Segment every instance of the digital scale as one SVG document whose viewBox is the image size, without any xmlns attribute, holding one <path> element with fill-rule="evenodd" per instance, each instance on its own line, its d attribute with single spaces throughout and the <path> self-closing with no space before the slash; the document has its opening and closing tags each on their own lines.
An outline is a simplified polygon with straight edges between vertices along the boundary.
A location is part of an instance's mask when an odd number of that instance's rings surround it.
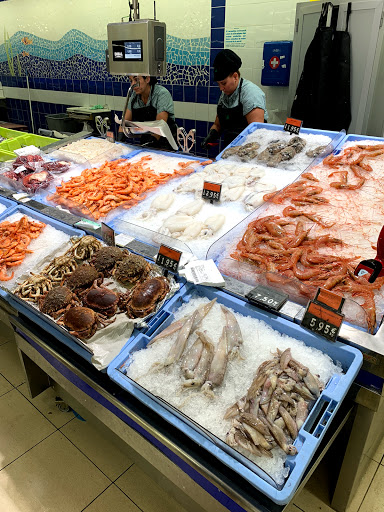
<svg viewBox="0 0 384 512">
<path fill-rule="evenodd" d="M 156 20 L 156 15 L 154 11 L 154 19 L 140 19 L 139 12 L 139 4 L 137 0 L 129 3 L 130 9 L 129 22 L 123 20 L 119 23 L 111 23 L 107 25 L 108 47 L 106 51 L 106 63 L 108 72 L 113 75 L 140 76 L 153 76 L 157 77 L 166 75 L 166 24 Z M 121 121 L 115 115 L 115 121 L 120 124 L 126 137 L 130 137 L 133 133 L 124 121 L 130 96 L 135 86 L 133 82 L 128 91 Z M 167 137 L 172 147 L 177 148 L 170 133 Z M 146 131 L 151 132 L 150 125 Z"/>
<path fill-rule="evenodd" d="M 109 73 L 117 75 L 165 76 L 166 72 L 166 24 L 158 21 L 154 11 L 154 19 L 139 19 L 139 5 L 137 0 L 135 0 L 130 4 L 130 10 L 129 21 L 125 22 L 123 17 L 120 23 L 111 23 L 107 25 L 108 47 L 106 54 L 107 69 Z"/>
</svg>

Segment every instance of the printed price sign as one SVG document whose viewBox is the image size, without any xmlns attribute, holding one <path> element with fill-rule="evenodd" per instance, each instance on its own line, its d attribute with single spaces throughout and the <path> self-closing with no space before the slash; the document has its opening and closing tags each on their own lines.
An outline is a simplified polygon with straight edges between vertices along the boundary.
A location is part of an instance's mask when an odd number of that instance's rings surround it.
<svg viewBox="0 0 384 512">
<path fill-rule="evenodd" d="M 114 133 L 112 130 L 108 130 L 107 132 L 106 130 L 106 139 L 111 142 L 113 143 L 115 142 L 115 138 Z"/>
<path fill-rule="evenodd" d="M 115 246 L 115 233 L 113 229 L 111 228 L 106 224 L 102 222 L 101 223 L 101 235 L 103 240 L 107 245 L 111 246 Z"/>
<path fill-rule="evenodd" d="M 262 285 L 259 285 L 246 294 L 246 298 L 252 303 L 263 306 L 267 308 L 272 310 L 277 311 L 283 306 L 288 299 L 288 294 L 278 291 L 272 288 L 267 287 Z"/>
<path fill-rule="evenodd" d="M 345 299 L 339 295 L 329 291 L 319 288 L 314 300 L 309 301 L 308 305 L 301 322 L 302 326 L 324 337 L 330 341 L 336 341 L 344 316 L 341 312 Z"/>
<path fill-rule="evenodd" d="M 178 268 L 182 252 L 179 251 L 162 244 L 157 255 L 156 260 L 156 264 L 162 267 L 166 270 L 169 270 L 175 273 L 177 273 Z"/>
<path fill-rule="evenodd" d="M 290 134 L 294 133 L 298 136 L 302 125 L 302 121 L 292 118 L 287 118 L 284 126 L 284 130 L 289 132 Z"/>
<path fill-rule="evenodd" d="M 206 181 L 204 183 L 202 194 L 202 198 L 210 200 L 211 202 L 220 200 L 221 192 L 222 185 L 217 183 Z"/>
</svg>

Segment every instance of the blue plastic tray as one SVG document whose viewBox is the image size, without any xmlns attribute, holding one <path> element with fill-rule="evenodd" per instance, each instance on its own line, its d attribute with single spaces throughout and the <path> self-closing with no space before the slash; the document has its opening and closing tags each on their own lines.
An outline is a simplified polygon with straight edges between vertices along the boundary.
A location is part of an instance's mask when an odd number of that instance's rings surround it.
<svg viewBox="0 0 384 512">
<path fill-rule="evenodd" d="M 169 301 L 158 315 L 159 325 L 146 334 L 140 334 L 135 338 L 131 338 L 126 347 L 112 362 L 107 369 L 110 378 L 160 416 L 185 434 L 249 482 L 257 489 L 262 492 L 277 504 L 286 504 L 291 500 L 302 478 L 305 471 L 362 364 L 362 355 L 360 351 L 339 342 L 330 343 L 319 337 L 286 320 L 256 308 L 246 302 L 214 289 L 187 284 Z M 291 471 L 283 486 L 278 486 L 261 468 L 219 439 L 208 432 L 175 408 L 150 393 L 125 375 L 124 370 L 129 364 L 131 356 L 134 352 L 146 347 L 151 338 L 172 322 L 174 318 L 173 312 L 196 295 L 203 296 L 209 299 L 217 298 L 217 301 L 245 316 L 250 316 L 264 321 L 278 331 L 305 342 L 309 346 L 314 347 L 329 355 L 333 360 L 341 362 L 344 374 L 333 376 L 313 407 L 294 444 L 298 450 L 298 455 L 288 456 L 286 464 Z"/>
<path fill-rule="evenodd" d="M 44 326 L 47 331 L 61 341 L 80 355 L 91 357 L 89 353 L 81 346 L 77 342 L 76 338 L 65 335 L 50 318 L 42 314 L 26 302 L 7 291 L 2 290 L 1 295 L 16 309 L 34 322 Z M 81 236 L 86 235 L 84 231 L 72 227 L 27 207 L 15 204 L 15 206 L 4 212 L 0 216 L 0 223 L 14 213 L 20 213 L 41 222 L 52 225 L 55 228 L 72 236 Z"/>
<path fill-rule="evenodd" d="M 244 141 L 247 136 L 252 133 L 258 129 L 266 129 L 276 131 L 282 131 L 284 127 L 282 125 L 278 125 L 265 123 L 251 123 L 216 157 L 216 160 L 221 160 L 223 152 L 230 147 L 241 145 Z M 300 133 L 308 134 L 323 135 L 327 136 L 331 138 L 333 147 L 335 147 L 341 143 L 345 137 L 345 132 L 326 131 L 314 129 L 306 128 L 301 128 Z"/>
<path fill-rule="evenodd" d="M 13 207 L 17 206 L 18 203 L 12 200 L 0 196 L 0 204 L 6 206 L 6 210 L 3 211 L 2 214 L 9 212 L 9 209 Z"/>
<path fill-rule="evenodd" d="M 384 138 L 382 137 L 368 136 L 364 135 L 352 134 L 348 134 L 338 143 L 335 149 L 334 153 L 337 154 L 342 150 L 342 147 L 345 143 L 350 142 L 355 142 L 353 141 L 359 142 L 365 140 L 379 141 L 383 143 L 384 145 Z"/>
</svg>

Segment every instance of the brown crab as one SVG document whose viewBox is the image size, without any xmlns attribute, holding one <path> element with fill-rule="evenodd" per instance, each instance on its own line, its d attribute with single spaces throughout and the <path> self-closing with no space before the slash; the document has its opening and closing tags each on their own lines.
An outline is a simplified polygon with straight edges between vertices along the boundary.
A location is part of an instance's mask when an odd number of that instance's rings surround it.
<svg viewBox="0 0 384 512">
<path fill-rule="evenodd" d="M 51 316 L 55 319 L 57 318 L 73 305 L 79 305 L 77 298 L 67 287 L 63 286 L 57 286 L 38 299 L 38 303 L 40 311 L 46 314 Z"/>
<path fill-rule="evenodd" d="M 140 280 L 145 279 L 148 275 L 150 270 L 150 266 L 148 262 L 141 256 L 133 254 L 128 254 L 122 261 L 118 263 L 116 267 L 112 273 L 115 278 L 120 282 L 124 284 L 134 283 Z"/>
<path fill-rule="evenodd" d="M 91 289 L 84 293 L 82 298 L 84 306 L 88 307 L 99 313 L 102 313 L 106 318 L 112 317 L 116 313 L 120 296 L 120 294 L 114 292 L 106 287 L 102 285 L 99 287 L 96 280 L 93 285 Z"/>
<path fill-rule="evenodd" d="M 64 278 L 75 270 L 78 264 L 74 258 L 70 254 L 66 254 L 55 258 L 43 271 L 55 282 L 61 282 Z"/>
<path fill-rule="evenodd" d="M 66 286 L 72 290 L 75 290 L 87 288 L 91 286 L 95 280 L 98 280 L 100 285 L 102 281 L 102 275 L 92 266 L 83 263 L 76 268 L 66 279 L 65 282 Z"/>
<path fill-rule="evenodd" d="M 124 256 L 130 254 L 125 250 L 123 251 L 117 247 L 103 247 L 95 253 L 92 258 L 90 262 L 95 267 L 97 271 L 102 272 L 104 276 L 110 275 L 117 262 L 123 260 Z"/>
<path fill-rule="evenodd" d="M 125 304 L 128 317 L 133 318 L 138 318 L 146 316 L 154 310 L 157 303 L 161 301 L 167 294 L 169 290 L 169 284 L 166 278 L 162 277 L 155 277 L 147 280 L 142 283 L 136 285 L 132 292 L 128 297 Z"/>
<path fill-rule="evenodd" d="M 100 249 L 102 245 L 101 242 L 94 237 L 90 235 L 84 235 L 79 241 L 75 243 L 71 249 L 71 251 L 76 259 L 83 260 L 90 258 L 94 253 Z"/>
<path fill-rule="evenodd" d="M 16 295 L 24 299 L 28 299 L 32 301 L 37 302 L 38 298 L 52 289 L 53 284 L 51 279 L 47 275 L 41 274 L 35 274 L 31 273 L 30 277 L 18 286 L 14 291 L 15 295 Z"/>
<path fill-rule="evenodd" d="M 105 326 L 113 322 L 116 319 L 108 320 L 100 314 L 87 307 L 77 306 L 69 309 L 64 315 L 63 319 L 57 322 L 60 325 L 64 325 L 69 331 L 73 335 L 81 339 L 88 339 L 94 335 L 98 326 Z"/>
</svg>

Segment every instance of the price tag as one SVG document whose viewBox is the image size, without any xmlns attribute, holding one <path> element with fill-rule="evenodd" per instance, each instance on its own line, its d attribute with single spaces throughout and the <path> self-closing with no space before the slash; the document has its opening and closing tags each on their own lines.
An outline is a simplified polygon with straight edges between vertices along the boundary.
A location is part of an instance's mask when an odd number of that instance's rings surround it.
<svg viewBox="0 0 384 512">
<path fill-rule="evenodd" d="M 221 191 L 222 185 L 217 183 L 206 181 L 204 181 L 204 184 L 202 194 L 202 198 L 210 200 L 211 202 L 216 201 L 220 201 Z"/>
<path fill-rule="evenodd" d="M 294 133 L 298 136 L 302 125 L 302 121 L 292 118 L 287 118 L 284 126 L 284 130 L 289 132 L 290 134 Z"/>
<path fill-rule="evenodd" d="M 158 252 L 156 259 L 156 264 L 162 267 L 167 270 L 169 270 L 175 273 L 177 272 L 182 252 L 179 251 L 162 244 Z"/>
<path fill-rule="evenodd" d="M 112 130 L 108 130 L 107 132 L 106 130 L 106 139 L 111 142 L 113 143 L 115 142 L 115 138 L 114 133 Z"/>
<path fill-rule="evenodd" d="M 324 289 L 319 288 L 314 300 L 310 300 L 307 307 L 301 322 L 302 326 L 324 337 L 330 341 L 336 341 L 344 316 L 341 312 L 345 299 L 339 295 Z"/>
<path fill-rule="evenodd" d="M 115 246 L 115 233 L 113 229 L 111 228 L 106 224 L 102 222 L 101 223 L 101 235 L 103 240 L 107 245 L 111 246 Z"/>
<path fill-rule="evenodd" d="M 259 285 L 246 294 L 246 298 L 252 303 L 263 306 L 268 309 L 276 311 L 279 311 L 288 299 L 289 295 L 285 293 L 276 290 L 263 285 Z"/>
</svg>

